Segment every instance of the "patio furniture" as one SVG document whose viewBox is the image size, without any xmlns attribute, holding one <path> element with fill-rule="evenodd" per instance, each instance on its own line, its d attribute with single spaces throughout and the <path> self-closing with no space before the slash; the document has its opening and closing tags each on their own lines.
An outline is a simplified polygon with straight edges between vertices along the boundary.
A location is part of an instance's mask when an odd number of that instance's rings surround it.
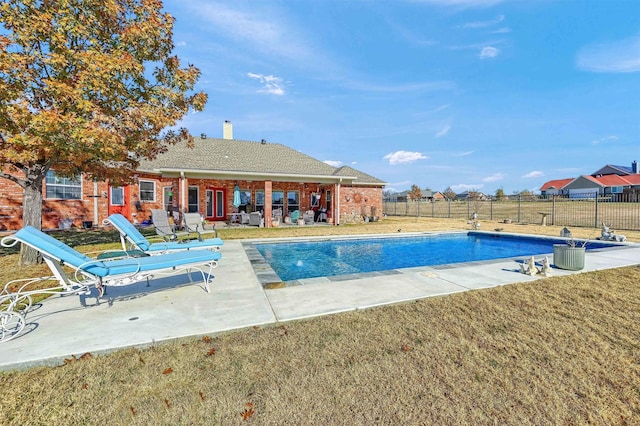
<svg viewBox="0 0 640 426">
<path fill-rule="evenodd" d="M 303 218 L 305 225 L 313 225 L 314 223 L 314 214 L 313 210 L 308 210 L 310 211 L 306 211 L 303 215 Z"/>
<path fill-rule="evenodd" d="M 209 282 L 213 278 L 212 269 L 216 267 L 221 254 L 207 250 L 196 250 L 177 252 L 155 256 L 117 258 L 110 260 L 97 260 L 78 252 L 69 246 L 33 227 L 27 226 L 12 235 L 4 237 L 0 242 L 3 247 L 12 247 L 20 242 L 38 251 L 51 271 L 53 276 L 15 280 L 7 283 L 0 293 L 0 342 L 11 340 L 23 330 L 26 324 L 25 316 L 32 304 L 32 297 L 37 294 L 54 294 L 58 295 L 89 294 L 94 287 L 98 290 L 98 297 L 103 295 L 106 286 L 124 286 L 153 278 L 157 276 L 170 275 L 187 272 L 192 283 L 191 274 L 194 270 L 200 273 L 206 291 L 210 292 Z M 68 269 L 73 271 L 73 277 L 67 274 Z M 51 280 L 52 284 L 42 284 Z"/>
<path fill-rule="evenodd" d="M 253 212 L 249 214 L 249 223 L 247 223 L 251 226 L 261 226 L 262 222 L 262 216 L 260 212 Z"/>
<path fill-rule="evenodd" d="M 153 225 L 156 231 L 156 233 L 166 241 L 173 241 L 177 240 L 181 236 L 188 236 L 190 232 L 177 232 L 173 224 L 170 223 L 167 213 L 161 209 L 151 209 L 152 219 Z M 175 218 L 174 221 L 175 224 Z"/>
<path fill-rule="evenodd" d="M 196 249 L 207 249 L 220 252 L 220 248 L 223 244 L 223 240 L 216 238 L 192 240 L 171 241 L 151 242 L 142 235 L 139 230 L 124 217 L 120 214 L 113 214 L 104 220 L 104 225 L 111 225 L 119 231 L 123 250 L 127 251 L 134 250 L 139 250 L 150 255 L 162 254 L 170 252 L 181 251 L 186 251 Z"/>
<path fill-rule="evenodd" d="M 290 216 L 292 225 L 293 224 L 297 224 L 299 217 L 300 213 L 299 210 L 294 210 L 296 211 L 291 212 Z"/>
<path fill-rule="evenodd" d="M 327 214 L 327 209 L 325 208 L 320 208 L 322 209 L 318 210 L 317 215 L 316 222 L 327 222 L 328 215 Z"/>
<path fill-rule="evenodd" d="M 210 229 L 206 229 L 202 216 L 198 213 L 183 213 L 183 224 L 184 230 L 190 233 L 198 233 L 198 240 L 203 241 L 203 234 L 215 234 L 215 238 L 218 236 L 217 231 L 213 225 L 212 225 Z"/>
</svg>

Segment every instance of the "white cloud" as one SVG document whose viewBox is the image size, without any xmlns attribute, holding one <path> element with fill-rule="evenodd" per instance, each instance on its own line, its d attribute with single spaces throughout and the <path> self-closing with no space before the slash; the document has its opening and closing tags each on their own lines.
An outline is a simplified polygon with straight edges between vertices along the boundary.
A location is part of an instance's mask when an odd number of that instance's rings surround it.
<svg viewBox="0 0 640 426">
<path fill-rule="evenodd" d="M 451 128 L 451 126 L 450 125 L 446 125 L 446 126 L 436 133 L 435 137 L 438 138 L 439 138 L 446 135 L 449 131 Z"/>
<path fill-rule="evenodd" d="M 640 71 L 640 35 L 621 40 L 608 43 L 594 44 L 583 47 L 577 54 L 576 62 L 578 68 L 585 71 L 621 73 Z"/>
<path fill-rule="evenodd" d="M 608 143 L 615 142 L 618 138 L 618 137 L 614 135 L 610 135 L 610 136 L 603 137 L 596 140 L 593 140 L 592 143 L 593 145 L 597 145 L 603 143 Z"/>
<path fill-rule="evenodd" d="M 524 178 L 539 178 L 544 176 L 544 173 L 541 171 L 532 171 L 522 176 Z"/>
<path fill-rule="evenodd" d="M 357 161 L 352 161 L 351 163 L 352 165 L 356 165 L 357 163 Z"/>
<path fill-rule="evenodd" d="M 495 34 L 501 34 L 510 33 L 511 31 L 512 30 L 508 27 L 503 27 L 496 30 L 490 32 L 490 33 Z"/>
<path fill-rule="evenodd" d="M 494 58 L 500 54 L 500 50 L 494 47 L 490 46 L 486 46 L 481 49 L 479 56 L 482 59 L 490 58 Z"/>
<path fill-rule="evenodd" d="M 425 159 L 429 159 L 429 157 L 424 155 L 419 152 L 409 152 L 400 150 L 392 153 L 390 153 L 383 157 L 383 159 L 388 159 L 390 165 L 402 164 L 416 162 L 414 161 Z"/>
<path fill-rule="evenodd" d="M 482 21 L 470 22 L 463 25 L 462 24 L 462 28 L 484 28 L 492 26 L 497 24 L 503 21 L 504 19 L 504 15 L 498 15 L 495 19 L 486 21 Z"/>
<path fill-rule="evenodd" d="M 482 184 L 455 184 L 457 185 L 452 185 L 451 188 L 454 192 L 458 193 L 466 191 L 479 190 L 480 190 L 485 186 Z"/>
<path fill-rule="evenodd" d="M 483 181 L 486 182 L 494 182 L 499 181 L 505 178 L 506 176 L 505 174 L 501 173 L 495 173 L 495 174 L 484 178 Z"/>
<path fill-rule="evenodd" d="M 476 151 L 465 151 L 467 152 L 462 152 L 457 154 L 453 154 L 455 155 L 453 156 L 460 157 L 468 156 L 474 153 Z"/>
<path fill-rule="evenodd" d="M 251 78 L 257 80 L 263 84 L 263 88 L 257 91 L 259 92 L 272 94 L 280 96 L 285 94 L 284 86 L 284 82 L 281 78 L 270 75 L 266 76 L 261 74 L 256 74 L 250 72 L 246 74 Z"/>
<path fill-rule="evenodd" d="M 337 168 L 341 166 L 342 164 L 342 162 L 337 160 L 324 160 L 323 162 L 329 165 Z"/>
<path fill-rule="evenodd" d="M 186 46 L 187 44 L 186 42 L 182 41 L 180 42 L 178 42 L 174 45 L 179 46 Z"/>
</svg>

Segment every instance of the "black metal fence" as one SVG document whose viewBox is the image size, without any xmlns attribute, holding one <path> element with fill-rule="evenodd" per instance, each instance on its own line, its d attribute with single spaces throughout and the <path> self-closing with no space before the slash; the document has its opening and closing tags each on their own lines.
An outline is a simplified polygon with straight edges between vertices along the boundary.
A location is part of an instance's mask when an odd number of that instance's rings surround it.
<svg viewBox="0 0 640 426">
<path fill-rule="evenodd" d="M 400 216 L 471 219 L 475 212 L 479 221 L 485 220 L 498 221 L 511 221 L 515 223 L 535 223 L 552 225 L 601 228 L 603 223 L 617 230 L 640 230 L 640 201 L 637 194 L 613 194 L 605 196 L 596 196 L 592 192 L 567 196 L 552 196 L 547 198 L 532 196 L 521 196 L 500 200 L 494 198 L 459 201 L 403 201 L 387 200 L 383 201 L 383 212 L 389 216 Z"/>
</svg>

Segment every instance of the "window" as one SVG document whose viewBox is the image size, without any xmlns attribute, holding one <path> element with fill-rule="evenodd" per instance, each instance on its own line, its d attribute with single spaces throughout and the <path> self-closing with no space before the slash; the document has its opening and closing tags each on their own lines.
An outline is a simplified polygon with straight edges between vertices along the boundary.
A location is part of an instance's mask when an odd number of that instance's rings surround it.
<svg viewBox="0 0 640 426">
<path fill-rule="evenodd" d="M 273 191 L 272 194 L 272 211 L 278 209 L 283 209 L 284 203 L 284 191 Z"/>
<path fill-rule="evenodd" d="M 289 214 L 296 210 L 299 210 L 300 206 L 300 204 L 299 191 L 288 191 L 287 194 L 287 211 Z"/>
<path fill-rule="evenodd" d="M 124 188 L 122 187 L 111 187 L 110 190 L 111 191 L 110 200 L 111 205 L 118 206 L 123 206 L 124 204 Z"/>
<path fill-rule="evenodd" d="M 249 189 L 244 189 L 240 190 L 240 197 L 241 203 L 239 207 L 239 211 L 250 212 L 251 210 L 251 190 Z"/>
<path fill-rule="evenodd" d="M 79 176 L 69 178 L 56 176 L 55 172 L 51 170 L 47 172 L 46 181 L 46 199 L 81 199 L 82 190 L 81 179 Z"/>
<path fill-rule="evenodd" d="M 327 190 L 326 193 L 326 205 L 327 211 L 331 212 L 331 202 L 332 204 L 331 197 L 331 191 Z"/>
<path fill-rule="evenodd" d="M 256 190 L 255 195 L 255 210 L 263 212 L 264 210 L 264 200 L 265 198 L 264 191 L 258 190 Z"/>
<path fill-rule="evenodd" d="M 199 212 L 199 206 L 198 199 L 199 199 L 198 195 L 199 191 L 197 186 L 189 186 L 188 191 L 188 212 L 191 213 L 195 213 Z"/>
<path fill-rule="evenodd" d="M 140 180 L 139 184 L 140 194 L 140 200 L 144 201 L 155 202 L 155 181 L 146 181 Z"/>
<path fill-rule="evenodd" d="M 165 211 L 172 211 L 173 207 L 173 188 L 169 186 L 170 187 L 164 187 L 163 190 L 163 204 Z"/>
</svg>

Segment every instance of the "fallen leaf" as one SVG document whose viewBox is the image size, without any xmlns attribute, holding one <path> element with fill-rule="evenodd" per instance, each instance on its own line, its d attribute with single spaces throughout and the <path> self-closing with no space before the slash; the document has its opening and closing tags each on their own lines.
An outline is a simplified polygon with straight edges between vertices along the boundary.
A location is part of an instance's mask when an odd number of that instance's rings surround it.
<svg viewBox="0 0 640 426">
<path fill-rule="evenodd" d="M 253 408 L 253 404 L 249 402 L 245 404 L 248 408 L 245 409 L 241 414 L 243 418 L 243 420 L 246 420 L 255 414 L 255 410 Z"/>
<path fill-rule="evenodd" d="M 214 355 L 216 351 L 215 348 L 212 348 L 208 351 L 207 356 L 210 356 Z"/>
<path fill-rule="evenodd" d="M 402 350 L 405 352 L 407 352 L 411 349 L 408 345 L 404 344 L 406 345 L 402 346 Z"/>
<path fill-rule="evenodd" d="M 88 359 L 92 358 L 92 354 L 88 352 L 81 355 L 79 359 L 82 360 Z"/>
<path fill-rule="evenodd" d="M 170 366 L 169 368 L 166 368 L 163 372 L 162 374 L 169 374 L 173 372 L 173 370 Z"/>
<path fill-rule="evenodd" d="M 168 400 L 168 399 L 165 398 L 164 401 L 168 409 L 169 407 L 170 409 L 171 405 Z"/>
<path fill-rule="evenodd" d="M 204 395 L 203 395 L 202 391 L 199 391 L 199 395 L 201 400 L 204 401 L 205 399 Z"/>
<path fill-rule="evenodd" d="M 210 343 L 211 342 L 211 338 L 208 336 L 204 336 L 202 339 L 202 341 L 206 343 Z"/>
<path fill-rule="evenodd" d="M 85 383 L 81 386 L 81 388 L 86 390 L 87 388 L 88 390 L 88 385 L 89 384 Z"/>
<path fill-rule="evenodd" d="M 135 417 L 136 413 L 136 410 L 131 406 L 130 405 L 130 410 L 133 416 L 134 415 Z"/>
</svg>

